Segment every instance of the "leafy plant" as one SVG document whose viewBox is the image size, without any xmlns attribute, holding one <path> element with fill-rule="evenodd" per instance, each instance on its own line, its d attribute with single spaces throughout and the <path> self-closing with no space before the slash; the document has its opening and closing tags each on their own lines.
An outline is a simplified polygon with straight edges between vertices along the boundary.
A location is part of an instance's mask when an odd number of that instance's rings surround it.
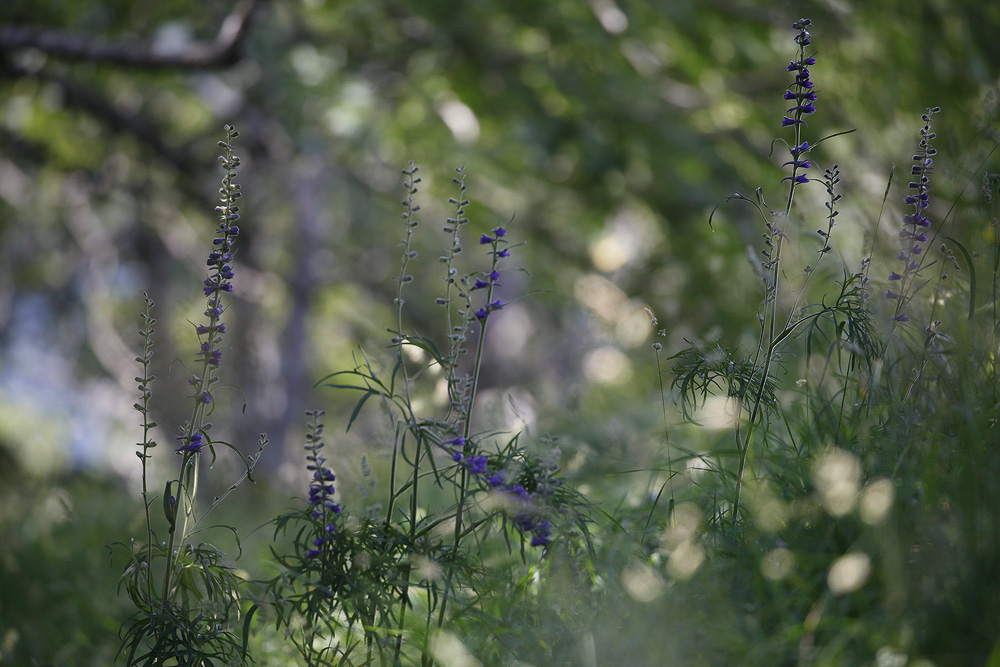
<svg viewBox="0 0 1000 667">
<path fill-rule="evenodd" d="M 233 151 L 233 141 L 239 134 L 227 124 L 221 159 L 224 175 L 220 192 L 222 204 L 215 209 L 220 220 L 208 259 L 211 274 L 204 280 L 204 293 L 207 298 L 206 322 L 195 327 L 201 345 L 196 360 L 198 371 L 190 375 L 192 410 L 190 419 L 181 427 L 175 452 L 180 459 L 178 476 L 166 482 L 159 501 L 150 493 L 149 462 L 158 443 L 151 437 L 158 424 L 151 418 L 153 338 L 155 332 L 152 300 L 144 293 L 146 308 L 141 315 L 143 350 L 137 360 L 143 368 L 138 378 L 141 400 L 133 406 L 142 416 L 143 439 L 136 453 L 142 464 L 142 492 L 146 530 L 145 540 L 120 545 L 129 551 L 130 559 L 120 584 L 136 607 L 136 614 L 122 626 L 122 651 L 129 666 L 180 665 L 191 667 L 250 662 L 246 647 L 248 616 L 242 638 L 232 630 L 232 623 L 240 617 L 240 578 L 223 552 L 202 537 L 211 528 L 202 525 L 202 519 L 226 497 L 217 498 L 203 512 L 197 503 L 204 456 L 210 454 L 214 463 L 218 447 L 226 447 L 238 456 L 246 469 L 242 478 L 228 489 L 230 493 L 241 481 L 252 480 L 253 465 L 267 441 L 262 435 L 256 457 L 246 457 L 231 443 L 211 439 L 212 424 L 208 421 L 215 404 L 214 390 L 219 386 L 223 335 L 228 331 L 221 319 L 225 311 L 223 294 L 233 291 L 234 242 L 238 233 L 240 187 L 235 181 L 240 161 Z M 151 510 L 158 505 L 166 522 L 167 539 L 160 542 Z M 240 542 L 236 528 L 225 526 L 228 531 Z"/>
</svg>

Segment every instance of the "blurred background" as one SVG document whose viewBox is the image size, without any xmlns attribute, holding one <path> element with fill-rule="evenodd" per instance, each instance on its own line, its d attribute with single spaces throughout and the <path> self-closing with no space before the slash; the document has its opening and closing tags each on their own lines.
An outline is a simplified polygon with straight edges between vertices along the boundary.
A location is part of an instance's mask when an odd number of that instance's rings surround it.
<svg viewBox="0 0 1000 667">
<path fill-rule="evenodd" d="M 475 241 L 480 233 L 506 224 L 513 247 L 500 297 L 513 302 L 495 318 L 484 374 L 483 421 L 502 428 L 559 435 L 569 474 L 596 485 L 625 485 L 604 474 L 649 464 L 663 439 L 653 336 L 672 354 L 689 339 L 751 345 L 761 291 L 746 256 L 762 232 L 751 208 L 731 203 L 708 216 L 725 196 L 761 187 L 770 205 L 780 206 L 789 131 L 781 128 L 789 61 L 797 56 L 791 23 L 802 15 L 813 19 L 813 80 L 821 94 L 805 135 L 809 141 L 854 128 L 812 153 L 822 169 L 840 163 L 844 199 L 836 251 L 851 271 L 874 245 L 878 277 L 888 273 L 907 176 L 896 174 L 877 238 L 872 233 L 893 164 L 908 167 L 925 107 L 938 105 L 938 186 L 944 200 L 964 187 L 997 138 L 1000 4 L 959 0 L 820 1 L 490 0 L 467 2 L 376 0 L 6 0 L 0 7 L 0 489 L 0 662 L 46 644 L 22 618 L 46 618 L 77 634 L 71 648 L 46 647 L 50 664 L 106 664 L 106 639 L 122 618 L 111 592 L 121 563 L 109 566 L 106 545 L 135 531 L 139 517 L 135 364 L 143 290 L 158 304 L 153 406 L 166 444 L 188 412 L 185 369 L 198 349 L 192 326 L 205 307 L 201 291 L 221 171 L 216 157 L 224 123 L 236 125 L 244 199 L 222 375 L 233 391 L 219 390 L 216 435 L 253 454 L 259 432 L 271 439 L 257 476 L 273 491 L 240 490 L 244 511 L 263 523 L 301 484 L 303 412 L 327 408 L 331 446 L 344 457 L 337 474 L 358 478 L 361 451 L 380 461 L 378 410 L 348 434 L 342 432 L 357 396 L 313 387 L 326 374 L 351 368 L 361 348 L 378 359 L 388 342 L 400 255 L 402 170 L 412 159 L 421 169 L 419 256 L 405 310 L 410 331 L 441 339 L 440 263 L 455 167 L 465 166 L 470 200 L 465 269 L 485 268 L 489 259 Z M 824 220 L 804 220 L 801 266 L 814 258 Z M 82 612 L 76 596 L 96 575 L 108 582 Z M 823 201 L 819 183 L 799 189 L 805 204 Z M 63 587 L 40 583 L 59 572 Z"/>
</svg>

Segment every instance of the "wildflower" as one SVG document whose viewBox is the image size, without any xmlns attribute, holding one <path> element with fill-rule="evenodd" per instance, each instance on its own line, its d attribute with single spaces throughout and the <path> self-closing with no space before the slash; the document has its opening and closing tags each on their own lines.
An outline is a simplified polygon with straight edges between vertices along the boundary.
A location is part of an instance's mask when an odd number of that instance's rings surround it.
<svg viewBox="0 0 1000 667">
<path fill-rule="evenodd" d="M 205 444 L 203 435 L 199 431 L 189 436 L 181 436 L 176 439 L 184 441 L 186 442 L 175 450 L 175 451 L 181 454 L 195 454 L 199 453 Z"/>
<path fill-rule="evenodd" d="M 817 97 L 808 67 L 816 63 L 815 57 L 805 55 L 805 47 L 811 44 L 809 28 L 811 24 L 811 20 L 803 18 L 795 22 L 792 27 L 799 31 L 794 40 L 799 46 L 799 59 L 788 63 L 787 71 L 795 73 L 795 79 L 783 95 L 783 99 L 793 102 L 793 106 L 787 109 L 786 114 L 782 119 L 781 127 L 795 127 L 795 141 L 799 140 L 800 126 L 808 126 L 802 116 L 810 115 L 816 112 L 815 102 Z M 781 166 L 793 165 L 792 175 L 781 179 L 793 181 L 791 185 L 809 183 L 809 178 L 796 172 L 800 169 L 807 169 L 812 166 L 811 161 L 799 158 L 812 149 L 808 142 L 796 143 L 790 149 L 792 160 Z"/>
<path fill-rule="evenodd" d="M 310 411 L 306 413 L 315 420 L 310 424 L 312 431 L 306 435 L 307 443 L 305 447 L 308 452 L 306 469 L 312 472 L 308 493 L 308 502 L 311 507 L 310 516 L 314 521 L 319 521 L 323 526 L 321 534 L 315 538 L 313 545 L 319 547 L 332 538 L 337 526 L 331 521 L 332 516 L 342 513 L 342 508 L 333 499 L 335 488 L 333 484 L 337 477 L 325 464 L 328 459 L 320 453 L 324 445 L 322 438 L 323 425 L 320 421 L 324 411 Z M 312 558 L 320 554 L 319 549 L 307 552 L 307 558 Z"/>
<path fill-rule="evenodd" d="M 482 455 L 465 456 L 457 452 L 453 454 L 453 461 L 462 463 L 470 473 L 481 480 L 491 489 L 509 500 L 515 508 L 512 512 L 512 519 L 521 532 L 531 536 L 530 546 L 545 546 L 549 544 L 552 527 L 551 522 L 544 518 L 537 504 L 553 494 L 558 481 L 549 477 L 558 468 L 542 469 L 541 474 L 537 471 L 526 476 L 532 480 L 529 486 L 530 492 L 521 481 L 511 481 L 504 470 L 491 469 L 489 459 Z M 522 480 L 527 478 L 522 474 Z"/>
<path fill-rule="evenodd" d="M 515 522 L 522 531 L 532 535 L 531 546 L 546 546 L 550 543 L 551 529 L 551 522 L 530 511 L 526 511 L 517 514 L 514 518 Z"/>
<path fill-rule="evenodd" d="M 497 270 L 493 270 L 484 278 L 477 278 L 472 288 L 472 290 L 487 288 L 491 286 L 500 286 L 499 280 L 500 274 Z"/>
<path fill-rule="evenodd" d="M 224 311 L 221 294 L 233 292 L 234 272 L 231 263 L 234 257 L 233 244 L 240 231 L 236 223 L 240 218 L 239 207 L 236 203 L 241 196 L 240 186 L 234 181 L 240 160 L 232 151 L 232 140 L 239 135 L 232 127 L 227 126 L 227 140 L 219 143 L 225 152 L 221 159 L 225 174 L 220 191 L 222 204 L 214 209 L 218 215 L 217 236 L 213 240 L 213 249 L 208 256 L 207 265 L 210 269 L 209 276 L 204 280 L 203 291 L 208 300 L 204 315 L 209 318 L 208 323 L 195 326 L 199 337 L 206 336 L 205 340 L 201 341 L 198 360 L 202 362 L 204 370 L 220 367 L 223 354 L 220 348 L 221 336 L 226 333 L 226 325 L 218 320 Z M 205 373 L 206 379 L 192 376 L 192 383 L 198 391 L 195 399 L 201 403 L 207 404 L 212 401 L 207 389 L 218 379 L 210 373 Z"/>
<path fill-rule="evenodd" d="M 921 139 L 911 167 L 911 175 L 919 178 L 909 183 L 909 187 L 912 192 L 903 199 L 904 204 L 913 206 L 913 212 L 903 216 L 903 228 L 898 234 L 906 244 L 897 256 L 904 266 L 900 272 L 892 270 L 887 278 L 891 281 L 900 281 L 899 293 L 888 290 L 884 298 L 897 300 L 897 305 L 892 320 L 898 322 L 907 322 L 910 318 L 902 311 L 911 294 L 907 294 L 907 288 L 912 287 L 913 279 L 919 270 L 920 263 L 917 259 L 923 252 L 922 243 L 928 242 L 928 236 L 924 230 L 930 227 L 930 221 L 923 213 L 929 206 L 930 177 L 933 171 L 933 157 L 937 153 L 931 142 L 937 136 L 932 130 L 933 115 L 940 111 L 940 107 L 928 108 L 922 116 L 924 124 L 920 131 Z"/>
<path fill-rule="evenodd" d="M 501 486 L 506 483 L 506 474 L 502 471 L 497 471 L 490 476 L 487 480 L 487 484 L 492 488 L 496 488 Z"/>
<path fill-rule="evenodd" d="M 481 475 L 487 471 L 488 459 L 484 456 L 478 455 L 465 458 L 465 463 L 472 474 L 477 475 Z"/>
</svg>

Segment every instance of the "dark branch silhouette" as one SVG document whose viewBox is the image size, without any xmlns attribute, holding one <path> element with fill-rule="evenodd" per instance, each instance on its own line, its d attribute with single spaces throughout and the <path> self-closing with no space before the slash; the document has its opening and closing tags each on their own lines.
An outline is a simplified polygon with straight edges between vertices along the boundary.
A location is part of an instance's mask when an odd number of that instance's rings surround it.
<svg viewBox="0 0 1000 667">
<path fill-rule="evenodd" d="M 135 68 L 205 69 L 228 66 L 239 61 L 254 13 L 265 0 L 242 0 L 223 22 L 214 41 L 193 43 L 180 50 L 160 50 L 150 43 L 133 40 L 109 41 L 68 31 L 50 29 L 33 26 L 0 25 L 0 53 L 26 49 L 36 49 L 50 56 L 71 60 L 106 63 Z"/>
</svg>

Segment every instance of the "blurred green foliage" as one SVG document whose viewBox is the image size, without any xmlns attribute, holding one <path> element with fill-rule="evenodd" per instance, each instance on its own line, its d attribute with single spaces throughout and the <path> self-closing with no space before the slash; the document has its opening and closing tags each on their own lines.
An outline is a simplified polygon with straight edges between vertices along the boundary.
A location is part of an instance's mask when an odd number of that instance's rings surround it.
<svg viewBox="0 0 1000 667">
<path fill-rule="evenodd" d="M 275 0 L 257 3 L 238 60 L 201 68 L 144 67 L 67 57 L 51 44 L 137 44 L 140 50 L 170 54 L 213 39 L 238 4 L 226 0 L 11 0 L 0 5 L 0 492 L 0 664 L 108 665 L 122 608 L 104 546 L 135 531 L 139 500 L 121 481 L 134 474 L 133 357 L 143 288 L 160 304 L 159 395 L 184 397 L 184 377 L 173 362 L 189 363 L 195 349 L 189 320 L 196 314 L 214 197 L 216 136 L 223 123 L 237 124 L 244 138 L 245 223 L 238 262 L 229 369 L 246 395 L 246 417 L 239 394 L 220 404 L 218 419 L 251 452 L 259 431 L 270 433 L 272 477 L 295 478 L 302 412 L 318 404 L 346 418 L 353 398 L 309 393 L 316 378 L 348 367 L 359 342 L 377 350 L 391 321 L 402 166 L 414 158 L 425 175 L 420 281 L 433 286 L 452 167 L 469 168 L 470 218 L 484 230 L 510 220 L 524 277 L 509 280 L 505 298 L 538 291 L 505 312 L 513 322 L 490 355 L 485 375 L 497 406 L 507 391 L 531 410 L 530 429 L 560 433 L 574 474 L 609 503 L 641 497 L 633 476 L 604 477 L 605 472 L 655 465 L 660 417 L 644 305 L 658 315 L 665 350 L 679 349 L 684 337 L 748 344 L 760 293 L 744 255 L 762 231 L 747 209 L 724 207 L 712 231 L 707 214 L 726 195 L 759 187 L 777 202 L 782 150 L 770 154 L 784 108 L 791 22 L 804 14 L 814 21 L 818 113 L 809 120 L 814 137 L 857 127 L 856 133 L 825 143 L 814 157 L 822 166 L 840 162 L 845 196 L 840 252 L 854 269 L 868 246 L 891 166 L 908 162 L 922 109 L 940 104 L 937 185 L 943 213 L 997 139 L 1000 4 L 967 0 L 806 2 L 589 0 L 442 2 Z M 706 607 L 719 600 L 714 620 L 677 608 L 648 613 L 620 590 L 619 612 L 652 635 L 663 618 L 705 640 L 675 648 L 691 664 L 713 664 L 762 638 L 761 624 L 789 622 L 725 603 L 732 590 L 763 583 L 738 580 L 755 562 L 706 588 L 687 592 Z M 997 561 L 975 532 L 986 519 L 970 497 L 955 505 L 948 492 L 937 497 L 906 527 L 936 544 L 966 543 L 959 588 L 944 588 L 936 605 L 953 629 L 965 621 L 960 599 L 985 587 L 973 574 Z M 892 258 L 905 177 L 895 177 L 876 242 L 876 257 Z M 950 233 L 977 249 L 990 234 L 980 211 L 961 205 Z M 420 333 L 442 334 L 432 288 L 409 304 Z M 793 597 L 786 614 L 808 613 L 809 591 L 765 587 L 757 596 Z M 369 424 L 343 437 L 345 468 L 379 428 Z M 28 26 L 56 32 L 52 42 L 11 48 L 11 35 Z M 868 535 L 830 526 L 829 553 Z M 705 628 L 720 617 L 747 632 L 719 639 Z M 628 550 L 608 547 L 607 570 L 634 565 Z M 976 460 L 961 470 L 990 499 L 997 490 L 977 475 Z M 555 628 L 584 610 L 538 611 Z M 183 407 L 167 403 L 159 422 L 180 425 Z M 912 567 L 931 567 L 944 549 L 929 549 Z M 615 624 L 591 641 L 613 647 Z M 705 437 L 679 429 L 679 437 L 712 447 Z M 256 527 L 265 519 L 252 515 L 232 522 Z M 42 429 L 48 446 L 40 457 L 35 443 Z M 990 441 L 985 428 L 963 437 Z M 864 637 L 874 652 L 882 636 Z"/>
</svg>

